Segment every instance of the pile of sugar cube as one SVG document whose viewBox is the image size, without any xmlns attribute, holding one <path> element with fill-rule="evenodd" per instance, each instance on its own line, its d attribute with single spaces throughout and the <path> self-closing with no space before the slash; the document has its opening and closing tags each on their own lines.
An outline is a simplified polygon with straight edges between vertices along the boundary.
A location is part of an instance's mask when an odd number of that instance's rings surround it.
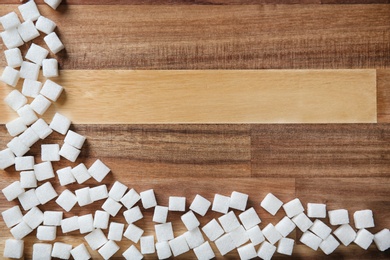
<svg viewBox="0 0 390 260">
<path fill-rule="evenodd" d="M 1 191 L 8 201 L 18 200 L 19 204 L 2 212 L 2 217 L 13 238 L 5 240 L 4 257 L 21 258 L 24 254 L 24 238 L 35 230 L 37 239 L 43 242 L 33 244 L 33 259 L 41 260 L 54 258 L 65 259 L 91 259 L 90 250 L 96 250 L 105 259 L 109 259 L 120 250 L 117 242 L 125 238 L 134 243 L 121 254 L 126 259 L 142 259 L 144 255 L 156 254 L 160 260 L 178 256 L 192 250 L 198 259 L 211 259 L 216 256 L 212 246 L 223 256 L 236 249 L 240 259 L 271 259 L 275 254 L 292 255 L 296 241 L 288 237 L 297 227 L 303 234 L 298 241 L 315 251 L 319 248 L 328 256 L 342 244 L 347 246 L 353 243 L 366 250 L 373 242 L 381 252 L 390 248 L 390 231 L 386 228 L 373 235 L 369 229 L 374 227 L 373 211 L 366 209 L 353 212 L 354 227 L 350 225 L 349 212 L 345 209 L 328 210 L 325 204 L 308 202 L 306 213 L 301 201 L 297 198 L 285 203 L 269 192 L 259 205 L 273 217 L 282 207 L 286 215 L 275 225 L 270 223 L 260 230 L 261 219 L 253 207 L 247 208 L 248 195 L 234 190 L 229 197 L 216 193 L 212 202 L 199 194 L 194 197 L 187 209 L 187 197 L 170 196 L 168 206 L 158 205 L 154 189 L 138 192 L 117 180 L 108 191 L 106 184 L 80 188 L 73 192 L 67 188 L 59 194 L 49 181 L 56 177 L 62 187 L 73 183 L 82 184 L 91 178 L 100 183 L 111 171 L 99 158 L 90 166 L 81 163 L 74 167 L 67 167 L 54 171 L 52 162 L 60 161 L 61 157 L 71 162 L 76 161 L 87 137 L 70 130 L 71 120 L 57 112 L 49 124 L 40 118 L 61 95 L 63 87 L 48 78 L 58 78 L 58 61 L 54 58 L 48 58 L 50 53 L 54 55 L 65 48 L 55 31 L 56 23 L 41 15 L 34 0 L 18 6 L 23 23 L 15 11 L 4 15 L 0 19 L 4 30 L 0 35 L 7 49 L 4 53 L 8 67 L 3 70 L 1 81 L 7 85 L 15 88 L 20 79 L 24 80 L 21 92 L 16 89 L 6 96 L 5 103 L 16 112 L 17 118 L 5 124 L 11 138 L 6 149 L 0 151 L 0 170 L 14 165 L 16 171 L 20 171 L 20 179 L 10 184 Z M 63 218 L 63 211 L 43 211 L 38 207 L 54 200 L 65 212 L 69 212 L 77 205 L 82 207 L 101 200 L 102 208 L 88 214 Z M 41 163 L 36 163 L 34 156 L 25 155 L 35 143 L 47 137 L 54 131 L 64 136 L 63 144 L 41 144 Z M 146 235 L 135 223 L 143 218 L 142 209 L 153 209 L 154 235 Z M 77 246 L 56 241 L 58 227 L 64 235 L 73 232 L 84 235 L 85 242 Z M 178 212 L 187 231 L 175 237 L 172 223 L 167 221 L 169 212 Z M 43 32 L 46 47 L 32 43 L 23 57 L 19 47 L 39 37 Z M 204 217 L 210 209 L 222 215 L 201 226 L 199 218 Z M 124 206 L 123 223 L 109 221 L 116 216 Z M 55 10 L 62 0 L 44 0 Z M 37 81 L 41 66 L 45 83 Z M 329 219 L 330 226 L 324 222 L 325 217 Z"/>
</svg>

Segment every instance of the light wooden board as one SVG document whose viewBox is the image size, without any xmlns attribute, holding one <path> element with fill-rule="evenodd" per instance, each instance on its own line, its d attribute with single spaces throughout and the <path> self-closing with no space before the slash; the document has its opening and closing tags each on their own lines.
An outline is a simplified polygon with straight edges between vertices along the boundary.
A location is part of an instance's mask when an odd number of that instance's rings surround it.
<svg viewBox="0 0 390 260">
<path fill-rule="evenodd" d="M 376 107 L 376 70 L 231 70 L 171 71 L 91 70 L 85 71 L 77 70 L 75 71 L 62 71 L 59 79 L 55 81 L 64 86 L 65 91 L 59 100 L 44 117 L 50 120 L 54 112 L 59 112 L 69 117 L 75 123 L 103 124 L 124 123 L 129 124 L 148 123 L 373 123 L 377 121 Z M 3 112 L 0 116 L 0 123 L 6 123 L 15 117 L 15 112 L 2 103 L 0 108 Z M 1 97 L 5 97 L 13 88 L 2 88 Z M 20 82 L 18 89 L 22 88 Z"/>
</svg>

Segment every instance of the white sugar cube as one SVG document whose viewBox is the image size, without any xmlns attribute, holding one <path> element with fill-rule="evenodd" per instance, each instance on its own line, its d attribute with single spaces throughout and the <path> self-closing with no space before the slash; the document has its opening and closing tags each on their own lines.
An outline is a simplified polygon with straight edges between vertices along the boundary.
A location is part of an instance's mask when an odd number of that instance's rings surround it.
<svg viewBox="0 0 390 260">
<path fill-rule="evenodd" d="M 31 107 L 37 114 L 42 115 L 46 112 L 49 107 L 50 107 L 51 103 L 49 100 L 42 95 L 38 95 L 31 103 L 30 105 Z"/>
<path fill-rule="evenodd" d="M 164 241 L 168 241 L 174 238 L 173 230 L 171 222 L 169 222 L 167 223 L 155 225 L 155 231 L 157 239 L 157 241 L 161 242 Z"/>
<path fill-rule="evenodd" d="M 359 210 L 361 211 L 356 211 L 353 216 L 355 225 L 356 229 L 369 228 L 376 226 L 374 225 L 373 212 L 370 210 Z"/>
<path fill-rule="evenodd" d="M 93 224 L 95 228 L 100 229 L 107 229 L 108 227 L 109 219 L 110 215 L 106 212 L 105 211 L 97 210 L 95 213 L 94 218 L 94 222 Z"/>
<path fill-rule="evenodd" d="M 15 111 L 16 111 L 22 107 L 27 103 L 27 98 L 21 94 L 18 90 L 14 90 L 8 94 L 4 100 L 6 104 L 10 107 Z"/>
<path fill-rule="evenodd" d="M 108 196 L 116 201 L 120 201 L 123 196 L 125 193 L 127 189 L 127 186 L 118 181 L 116 181 L 111 188 L 108 195 L 110 195 Z"/>
<path fill-rule="evenodd" d="M 238 253 L 240 257 L 240 259 L 252 259 L 257 257 L 257 253 L 253 244 L 251 243 L 248 244 L 241 247 L 237 248 Z"/>
<path fill-rule="evenodd" d="M 285 211 L 287 216 L 290 218 L 291 218 L 305 211 L 302 204 L 298 198 L 296 198 L 284 204 L 283 207 Z"/>
<path fill-rule="evenodd" d="M 140 193 L 141 201 L 144 208 L 147 209 L 151 208 L 156 206 L 157 204 L 153 188 L 148 190 L 144 191 Z"/>
<path fill-rule="evenodd" d="M 22 239 L 33 231 L 23 220 L 22 222 L 21 222 L 9 230 L 15 239 Z"/>
<path fill-rule="evenodd" d="M 295 228 L 296 226 L 289 218 L 285 216 L 283 219 L 278 222 L 275 226 L 276 230 L 284 237 L 288 236 Z"/>
<path fill-rule="evenodd" d="M 108 241 L 101 229 L 96 229 L 84 237 L 88 244 L 92 250 L 96 250 L 108 242 Z"/>
<path fill-rule="evenodd" d="M 210 260 L 214 258 L 215 256 L 215 255 L 208 241 L 207 241 L 201 245 L 200 246 L 193 249 L 196 256 L 198 260 Z"/>
<path fill-rule="evenodd" d="M 59 152 L 59 155 L 72 162 L 75 162 L 77 159 L 80 153 L 80 150 L 66 143 L 64 143 L 61 148 Z"/>
<path fill-rule="evenodd" d="M 2 32 L 0 32 L 0 35 L 2 39 L 5 46 L 9 49 L 16 48 L 23 45 L 24 43 L 19 33 L 17 28 L 13 28 Z"/>
<path fill-rule="evenodd" d="M 117 241 L 121 241 L 125 225 L 123 223 L 111 222 L 109 226 L 108 239 L 110 240 Z"/>
<path fill-rule="evenodd" d="M 128 224 L 134 223 L 135 222 L 143 218 L 143 215 L 139 207 L 140 206 L 135 206 L 137 207 L 134 207 L 125 211 L 124 212 L 123 214 Z"/>
<path fill-rule="evenodd" d="M 101 182 L 107 175 L 110 171 L 110 170 L 101 160 L 97 159 L 91 166 L 88 170 L 90 174 L 96 181 Z"/>
<path fill-rule="evenodd" d="M 30 79 L 25 79 L 23 83 L 22 90 L 22 94 L 25 96 L 34 98 L 38 96 L 40 92 L 42 85 L 42 83 L 41 82 Z"/>
<path fill-rule="evenodd" d="M 27 127 L 23 120 L 19 117 L 11 121 L 6 124 L 6 128 L 10 136 L 14 137 L 20 134 L 26 130 L 27 128 Z"/>
<path fill-rule="evenodd" d="M 34 207 L 39 205 L 40 203 L 35 193 L 35 189 L 31 189 L 27 191 L 18 196 L 19 201 L 21 205 L 24 210 L 28 210 Z"/>
<path fill-rule="evenodd" d="M 56 171 L 59 181 L 61 186 L 63 186 L 76 182 L 75 178 L 74 178 L 72 173 L 71 172 L 71 167 L 69 166 L 64 168 L 63 168 Z"/>
<path fill-rule="evenodd" d="M 59 73 L 58 72 L 58 62 L 57 60 L 52 58 L 53 59 L 44 59 L 42 62 L 42 64 L 43 76 L 47 78 L 56 77 L 58 77 Z"/>
<path fill-rule="evenodd" d="M 59 151 L 60 149 L 58 144 L 42 144 L 41 147 L 41 160 L 44 161 L 59 161 L 60 159 Z"/>
<path fill-rule="evenodd" d="M 305 231 L 307 232 L 304 232 L 300 239 L 300 242 L 304 244 L 315 251 L 317 250 L 322 241 L 322 239 L 317 236 L 309 231 Z"/>
<path fill-rule="evenodd" d="M 132 245 L 121 255 L 127 260 L 139 260 L 143 259 L 143 256 L 139 251 L 134 245 Z"/>
<path fill-rule="evenodd" d="M 133 224 L 129 224 L 123 235 L 128 239 L 134 242 L 134 243 L 138 243 L 139 239 L 140 239 L 144 232 L 142 229 Z"/>
<path fill-rule="evenodd" d="M 70 252 L 72 249 L 72 245 L 60 242 L 55 242 L 52 250 L 51 256 L 54 257 L 62 259 L 69 259 L 70 257 Z"/>
<path fill-rule="evenodd" d="M 7 63 L 8 66 L 12 68 L 20 67 L 23 61 L 22 55 L 20 49 L 18 48 L 11 48 L 13 49 L 5 50 L 4 52 Z"/>
<path fill-rule="evenodd" d="M 17 112 L 21 119 L 25 125 L 30 125 L 38 120 L 38 118 L 34 111 L 31 107 L 30 105 L 24 105 L 24 106 L 18 109 Z"/>
<path fill-rule="evenodd" d="M 202 227 L 202 231 L 203 231 L 210 241 L 214 241 L 218 238 L 224 234 L 224 231 L 217 221 L 214 219 L 212 219 L 212 220 Z"/>
<path fill-rule="evenodd" d="M 245 211 L 248 199 L 249 196 L 246 194 L 234 191 L 233 191 L 230 198 L 230 208 L 236 209 L 238 210 Z"/>
<path fill-rule="evenodd" d="M 14 200 L 15 199 L 20 195 L 24 193 L 25 191 L 22 187 L 20 182 L 19 181 L 15 181 L 4 188 L 3 187 L 2 192 L 7 200 L 10 201 Z"/>
<path fill-rule="evenodd" d="M 250 240 L 255 246 L 261 243 L 265 240 L 265 238 L 259 226 L 257 225 L 251 228 L 252 229 L 247 230 L 247 234 Z"/>
<path fill-rule="evenodd" d="M 356 237 L 356 233 L 354 229 L 348 224 L 344 224 L 339 227 L 333 232 L 334 234 L 340 241 L 343 245 L 348 246 Z"/>
<path fill-rule="evenodd" d="M 54 102 L 56 102 L 63 90 L 63 87 L 60 85 L 48 79 L 47 79 L 44 84 L 41 90 L 40 94 L 41 94 L 47 98 Z M 82 145 L 80 147 L 74 145 L 75 147 L 80 149 Z M 65 137 L 65 142 L 67 142 L 66 138 Z M 68 143 L 72 145 L 72 143 L 69 143 L 68 141 Z"/>
<path fill-rule="evenodd" d="M 221 225 L 225 232 L 229 232 L 239 227 L 240 225 L 239 221 L 238 220 L 233 211 L 230 211 L 230 212 L 218 218 L 218 219 L 221 224 Z"/>
<path fill-rule="evenodd" d="M 3 170 L 11 166 L 15 163 L 15 156 L 11 150 L 11 149 L 8 148 L 1 151 L 0 152 L 0 169 Z"/>
<path fill-rule="evenodd" d="M 152 235 L 148 236 L 142 236 L 140 239 L 141 253 L 144 254 L 151 254 L 155 253 L 154 238 L 154 236 Z"/>
<path fill-rule="evenodd" d="M 63 212 L 61 211 L 45 211 L 44 214 L 44 220 L 43 224 L 46 226 L 60 226 L 63 218 Z"/>
<path fill-rule="evenodd" d="M 383 252 L 384 251 L 390 248 L 390 233 L 389 229 L 383 229 L 374 235 L 374 241 L 378 249 L 379 250 Z"/>
<path fill-rule="evenodd" d="M 266 260 L 270 260 L 274 254 L 276 250 L 276 246 L 275 246 L 271 244 L 266 241 L 263 243 L 262 244 L 257 252 L 257 254 L 261 259 Z"/>
<path fill-rule="evenodd" d="M 39 240 L 44 241 L 54 241 L 56 238 L 56 227 L 54 226 L 39 226 L 37 230 L 37 235 L 36 235 Z"/>
<path fill-rule="evenodd" d="M 188 211 L 188 212 L 182 215 L 181 218 L 181 219 L 185 226 L 189 231 L 199 226 L 200 224 L 200 223 L 193 212 L 192 211 Z"/>
<path fill-rule="evenodd" d="M 57 193 L 50 182 L 47 182 L 36 188 L 35 192 L 38 199 L 43 206 L 45 204 L 59 195 Z"/>
<path fill-rule="evenodd" d="M 322 251 L 327 255 L 331 254 L 331 253 L 335 251 L 340 244 L 334 237 L 333 235 L 329 235 L 326 239 L 321 242 L 320 246 L 319 246 Z"/>
<path fill-rule="evenodd" d="M 222 256 L 226 255 L 228 253 L 236 248 L 235 245 L 235 244 L 230 234 L 226 234 L 216 240 L 215 243 L 216 246 Z"/>
<path fill-rule="evenodd" d="M 34 168 L 35 161 L 33 156 L 24 156 L 22 157 L 16 157 L 15 160 L 15 169 L 18 171 L 30 170 Z"/>
<path fill-rule="evenodd" d="M 205 242 L 205 241 L 201 232 L 199 228 L 195 228 L 194 230 L 188 231 L 184 233 L 185 238 L 190 249 L 193 249 L 199 246 Z"/>
<path fill-rule="evenodd" d="M 52 133 L 52 131 L 51 129 L 44 120 L 40 118 L 32 125 L 31 124 L 31 129 L 40 137 L 38 138 L 44 139 Z"/>
<path fill-rule="evenodd" d="M 107 212 L 112 216 L 115 217 L 119 211 L 121 209 L 122 205 L 111 198 L 110 197 L 103 203 L 102 208 L 103 209 Z"/>
<path fill-rule="evenodd" d="M 280 208 L 283 204 L 283 202 L 281 201 L 275 196 L 271 193 L 268 193 L 264 199 L 262 201 L 260 205 L 268 212 L 272 215 L 275 215 Z"/>
<path fill-rule="evenodd" d="M 183 234 L 173 239 L 168 242 L 171 249 L 172 253 L 174 257 L 178 256 L 187 252 L 190 250 Z"/>
<path fill-rule="evenodd" d="M 62 1 L 63 0 L 44 0 L 44 2 L 52 8 L 54 9 L 58 9 L 57 8 L 60 4 Z"/>
<path fill-rule="evenodd" d="M 129 209 L 135 205 L 140 199 L 141 198 L 139 194 L 133 189 L 129 190 L 120 200 L 120 202 L 128 209 Z"/>
<path fill-rule="evenodd" d="M 334 210 L 328 211 L 329 221 L 331 225 L 338 225 L 347 224 L 349 223 L 349 219 L 348 212 L 346 209 L 337 209 L 339 210 Z"/>
<path fill-rule="evenodd" d="M 35 260 L 51 260 L 52 245 L 51 244 L 39 243 L 35 243 L 33 246 L 33 254 L 32 259 Z"/>
<path fill-rule="evenodd" d="M 326 204 L 314 203 L 308 203 L 307 206 L 307 213 L 308 217 L 313 218 L 325 218 L 326 216 Z"/>
<path fill-rule="evenodd" d="M 42 211 L 38 208 L 37 207 L 33 207 L 23 216 L 23 220 L 31 229 L 35 229 L 36 228 L 42 223 L 44 219 L 44 215 Z"/>
<path fill-rule="evenodd" d="M 108 242 L 101 247 L 98 251 L 101 256 L 105 259 L 110 259 L 120 248 L 114 241 L 110 240 Z"/>
<path fill-rule="evenodd" d="M 39 137 L 32 128 L 29 128 L 24 131 L 19 137 L 20 140 L 25 146 L 30 147 L 36 143 L 40 138 Z"/>
<path fill-rule="evenodd" d="M 35 63 L 35 64 L 42 65 L 42 61 L 46 58 L 49 53 L 49 51 L 40 46 L 36 44 L 32 43 L 25 56 L 26 59 L 31 61 Z"/>
<path fill-rule="evenodd" d="M 163 241 L 161 242 L 157 242 L 155 245 L 157 253 L 158 259 L 167 259 L 171 257 L 172 255 L 172 253 L 170 249 L 169 243 L 167 241 Z"/>
<path fill-rule="evenodd" d="M 78 230 L 80 229 L 78 220 L 78 216 L 73 216 L 68 218 L 62 219 L 61 224 L 61 228 L 63 234 Z"/>
<path fill-rule="evenodd" d="M 30 20 L 26 20 L 26 21 L 19 25 L 17 29 L 18 32 L 20 36 L 24 42 L 28 42 L 40 36 L 39 32 L 38 31 L 35 27 L 34 23 Z"/>
<path fill-rule="evenodd" d="M 48 179 L 53 178 L 55 177 L 53 168 L 51 162 L 41 162 L 43 163 L 35 164 L 34 167 L 34 172 L 38 181 L 42 181 Z"/>
<path fill-rule="evenodd" d="M 272 244 L 274 244 L 282 238 L 282 236 L 277 230 L 273 224 L 269 223 L 266 227 L 263 228 L 262 232 L 266 239 Z"/>
<path fill-rule="evenodd" d="M 243 226 L 240 225 L 239 227 L 228 233 L 231 235 L 231 236 L 234 242 L 236 247 L 238 247 L 244 244 L 249 241 L 249 237 L 246 232 L 246 231 Z"/>
<path fill-rule="evenodd" d="M 169 205 L 168 207 L 169 211 L 185 211 L 186 202 L 186 198 L 184 197 L 170 196 L 169 199 Z"/>
<path fill-rule="evenodd" d="M 88 205 L 92 203 L 93 202 L 90 196 L 89 187 L 84 187 L 86 188 L 83 188 L 75 190 L 75 194 L 77 198 L 78 203 L 80 207 Z"/>
<path fill-rule="evenodd" d="M 224 196 L 219 194 L 215 194 L 212 207 L 212 210 L 218 212 L 225 214 L 228 212 L 230 204 L 230 197 Z"/>
<path fill-rule="evenodd" d="M 46 44 L 53 54 L 55 54 L 59 52 L 60 51 L 65 48 L 63 44 L 55 32 L 53 32 L 44 37 L 44 40 Z"/>
<path fill-rule="evenodd" d="M 78 222 L 80 234 L 83 234 L 91 232 L 94 230 L 93 222 L 93 218 L 92 214 L 87 214 L 78 217 Z"/>
<path fill-rule="evenodd" d="M 37 81 L 39 73 L 40 67 L 41 66 L 27 61 L 23 61 L 19 72 L 20 76 L 20 78 L 29 79 L 36 81 Z"/>
<path fill-rule="evenodd" d="M 3 256 L 7 258 L 16 258 L 18 259 L 23 257 L 24 251 L 24 242 L 23 240 L 7 239 L 5 242 Z"/>
<path fill-rule="evenodd" d="M 81 163 L 75 167 L 71 170 L 71 172 L 76 180 L 78 184 L 82 184 L 83 183 L 89 179 L 91 178 L 86 167 L 83 163 Z"/>
<path fill-rule="evenodd" d="M 354 241 L 354 243 L 361 247 L 362 249 L 367 250 L 368 248 L 371 244 L 373 242 L 374 236 L 372 233 L 363 228 L 358 231 L 356 237 Z"/>
<path fill-rule="evenodd" d="M 83 243 L 78 246 L 72 249 L 70 252 L 74 260 L 86 260 L 91 259 L 91 256 L 86 247 Z"/>
<path fill-rule="evenodd" d="M 81 149 L 86 139 L 85 137 L 71 130 L 69 130 L 66 135 L 64 141 L 66 143 L 76 148 Z"/>
<path fill-rule="evenodd" d="M 43 16 L 40 16 L 37 21 L 35 25 L 37 30 L 38 30 L 46 34 L 51 34 L 49 33 L 53 32 L 56 27 L 56 24 L 51 20 Z"/>
<path fill-rule="evenodd" d="M 292 219 L 292 220 L 301 231 L 304 232 L 308 230 L 313 224 L 313 222 L 303 213 L 301 213 L 299 214 L 293 218 Z"/>
<path fill-rule="evenodd" d="M 72 192 L 68 190 L 64 190 L 59 196 L 56 200 L 56 203 L 61 207 L 67 212 L 68 212 L 74 207 L 77 202 L 77 198 Z"/>
<path fill-rule="evenodd" d="M 277 252 L 284 255 L 289 255 L 291 256 L 293 251 L 294 243 L 295 242 L 294 239 L 288 238 L 283 237 L 278 243 Z"/>
<path fill-rule="evenodd" d="M 256 212 L 252 206 L 251 208 L 250 208 L 239 215 L 239 218 L 241 222 L 244 226 L 246 230 L 248 230 L 253 227 L 261 223 L 261 220 Z"/>
<path fill-rule="evenodd" d="M 313 233 L 319 237 L 324 240 L 325 239 L 329 236 L 332 231 L 333 230 L 320 220 L 318 219 L 316 219 L 313 224 L 310 228 L 310 229 Z"/>
<path fill-rule="evenodd" d="M 166 223 L 167 218 L 168 214 L 168 207 L 162 206 L 156 206 L 154 209 L 153 222 L 160 223 Z"/>
<path fill-rule="evenodd" d="M 24 20 L 27 21 L 27 20 L 36 21 L 40 15 L 40 13 L 37 6 L 34 1 L 35 0 L 32 0 L 18 6 L 18 8 Z"/>
<path fill-rule="evenodd" d="M 9 29 L 17 28 L 21 23 L 16 13 L 14 12 L 10 12 L 0 17 L 0 22 L 5 30 L 11 30 Z"/>
<path fill-rule="evenodd" d="M 7 142 L 7 146 L 17 157 L 21 157 L 27 153 L 30 149 L 30 148 L 25 145 L 24 144 L 20 139 L 19 137 L 14 137 L 8 144 Z"/>
<path fill-rule="evenodd" d="M 108 193 L 106 185 L 100 185 L 89 189 L 90 195 L 91 198 L 93 202 L 103 199 L 104 199 L 108 197 Z"/>
<path fill-rule="evenodd" d="M 6 210 L 1 213 L 4 221 L 7 227 L 10 228 L 19 223 L 22 221 L 22 217 L 23 217 L 22 213 L 19 207 L 19 206 L 16 205 Z"/>
<path fill-rule="evenodd" d="M 206 199 L 200 195 L 198 194 L 197 194 L 194 199 L 189 208 L 189 209 L 198 214 L 202 216 L 204 216 L 207 212 L 210 206 L 211 206 L 211 202 Z"/>
</svg>

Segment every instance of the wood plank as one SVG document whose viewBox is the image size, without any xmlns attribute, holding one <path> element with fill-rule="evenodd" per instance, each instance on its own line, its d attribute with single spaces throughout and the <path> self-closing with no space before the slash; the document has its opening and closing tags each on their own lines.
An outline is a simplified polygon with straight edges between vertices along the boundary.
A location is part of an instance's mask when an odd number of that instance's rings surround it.
<svg viewBox="0 0 390 260">
<path fill-rule="evenodd" d="M 237 5 L 270 4 L 321 4 L 321 0 L 68 0 L 60 5 Z M 2 3 L 7 4 L 15 4 L 15 1 L 9 0 L 2 0 Z M 44 0 L 35 0 L 36 4 L 42 5 L 44 4 Z M 378 4 L 384 1 L 382 0 L 370 0 L 373 1 L 377 1 Z"/>
<path fill-rule="evenodd" d="M 62 68 L 67 69 L 330 69 L 353 68 L 388 68 L 390 64 L 390 23 L 390 5 L 274 5 L 186 6 L 179 5 L 169 6 L 140 5 L 112 6 L 66 5 L 57 12 L 43 5 L 40 12 L 55 21 L 59 27 L 58 31 L 66 47 L 66 52 L 62 52 L 58 56 Z M 15 5 L 3 5 L 0 15 L 15 10 Z M 0 56 L 0 67 L 5 65 L 4 57 Z M 35 43 L 44 44 L 39 38 Z"/>
<path fill-rule="evenodd" d="M 69 117 L 74 123 L 103 124 L 123 123 L 127 124 L 172 123 L 361 123 L 376 122 L 376 81 L 375 70 L 275 70 L 239 71 L 235 70 L 177 71 L 123 71 L 101 70 L 75 71 L 61 71 L 61 77 L 56 81 L 66 89 L 65 93 L 45 117 L 50 120 L 55 112 L 59 112 Z M 5 123 L 14 118 L 16 113 L 2 103 L 1 108 L 0 122 Z M 13 88 L 3 88 L 1 96 L 5 97 Z"/>
<path fill-rule="evenodd" d="M 384 122 L 389 123 L 390 121 L 390 70 L 377 70 L 377 102 L 378 122 Z"/>
</svg>

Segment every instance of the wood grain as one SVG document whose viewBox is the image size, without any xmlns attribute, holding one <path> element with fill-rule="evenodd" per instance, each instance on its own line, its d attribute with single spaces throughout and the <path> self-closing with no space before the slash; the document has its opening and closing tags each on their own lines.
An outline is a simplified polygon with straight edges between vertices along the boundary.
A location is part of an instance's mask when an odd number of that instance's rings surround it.
<svg viewBox="0 0 390 260">
<path fill-rule="evenodd" d="M 389 123 L 390 121 L 390 70 L 377 70 L 377 100 L 378 108 L 377 106 L 378 116 L 378 122 L 385 122 Z"/>
</svg>

